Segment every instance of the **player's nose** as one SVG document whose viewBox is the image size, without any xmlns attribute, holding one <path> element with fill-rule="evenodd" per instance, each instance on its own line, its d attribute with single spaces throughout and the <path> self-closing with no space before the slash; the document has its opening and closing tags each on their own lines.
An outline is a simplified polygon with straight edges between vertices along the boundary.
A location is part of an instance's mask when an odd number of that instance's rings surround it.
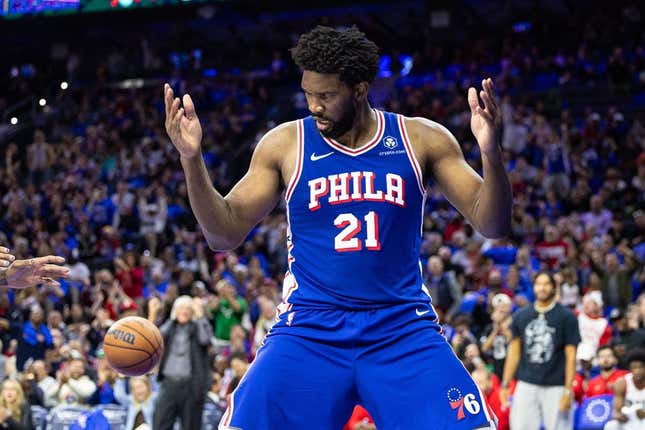
<svg viewBox="0 0 645 430">
<path fill-rule="evenodd" d="M 313 102 L 315 103 L 309 103 L 309 109 L 311 113 L 315 115 L 320 114 L 322 114 L 324 111 L 324 107 L 322 104 Z"/>
</svg>

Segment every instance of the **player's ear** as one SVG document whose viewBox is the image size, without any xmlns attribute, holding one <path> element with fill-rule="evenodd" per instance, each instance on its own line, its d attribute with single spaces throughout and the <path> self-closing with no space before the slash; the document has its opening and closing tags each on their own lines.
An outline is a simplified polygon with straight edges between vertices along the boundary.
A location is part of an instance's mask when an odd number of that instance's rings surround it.
<svg viewBox="0 0 645 430">
<path fill-rule="evenodd" d="M 360 82 L 354 86 L 354 98 L 356 101 L 360 101 L 364 100 L 367 96 L 369 87 L 369 84 L 366 82 Z"/>
</svg>

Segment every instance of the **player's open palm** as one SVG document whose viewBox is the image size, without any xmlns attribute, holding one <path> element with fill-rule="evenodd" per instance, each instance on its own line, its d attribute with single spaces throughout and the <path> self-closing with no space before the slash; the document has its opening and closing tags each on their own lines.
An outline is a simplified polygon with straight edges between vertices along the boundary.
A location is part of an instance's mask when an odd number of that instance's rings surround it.
<svg viewBox="0 0 645 430">
<path fill-rule="evenodd" d="M 471 130 L 479 145 L 482 153 L 484 153 L 495 150 L 497 144 L 496 140 L 500 131 L 502 123 L 501 111 L 497 106 L 494 95 L 494 88 L 492 80 L 489 78 L 482 81 L 482 89 L 479 94 L 479 97 L 475 88 L 471 87 L 468 92 L 468 101 L 471 111 Z M 483 101 L 484 108 L 481 107 L 479 98 Z"/>
<path fill-rule="evenodd" d="M 70 272 L 68 268 L 61 266 L 66 260 L 61 257 L 51 255 L 27 260 L 15 260 L 6 271 L 6 275 L 7 283 L 10 287 L 20 289 L 31 287 L 41 284 L 48 286 L 57 287 L 61 284 L 55 279 L 60 278 L 67 278 Z"/>
<path fill-rule="evenodd" d="M 174 97 L 173 91 L 169 84 L 164 84 L 164 94 L 166 117 L 165 124 L 166 130 L 173 144 L 184 158 L 193 158 L 200 153 L 201 147 L 202 129 L 198 118 L 196 114 L 195 107 L 191 97 L 187 94 L 183 96 L 183 100 Z"/>
</svg>

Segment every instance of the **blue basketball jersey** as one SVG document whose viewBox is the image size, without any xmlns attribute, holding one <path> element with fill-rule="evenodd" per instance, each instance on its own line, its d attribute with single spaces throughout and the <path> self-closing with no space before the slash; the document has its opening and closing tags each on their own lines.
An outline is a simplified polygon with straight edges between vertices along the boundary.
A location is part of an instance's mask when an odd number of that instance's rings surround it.
<svg viewBox="0 0 645 430">
<path fill-rule="evenodd" d="M 420 251 L 425 193 L 421 169 L 413 153 L 402 116 L 387 112 L 375 111 L 379 122 L 376 133 L 366 145 L 354 150 L 320 134 L 312 117 L 297 121 L 298 143 L 296 168 L 285 193 L 289 226 L 287 237 L 289 265 L 283 288 L 283 302 L 279 307 L 280 314 L 290 310 L 292 306 L 344 309 L 371 309 L 401 303 L 429 303 L 429 296 L 423 284 L 419 256 Z"/>
</svg>

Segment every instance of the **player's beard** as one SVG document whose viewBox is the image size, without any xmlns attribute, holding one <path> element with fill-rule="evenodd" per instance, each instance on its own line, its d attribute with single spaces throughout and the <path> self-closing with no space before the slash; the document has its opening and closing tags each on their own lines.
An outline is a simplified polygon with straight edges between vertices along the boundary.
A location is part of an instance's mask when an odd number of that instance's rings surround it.
<svg viewBox="0 0 645 430">
<path fill-rule="evenodd" d="M 333 121 L 323 117 L 318 117 L 324 120 L 330 121 L 330 126 L 326 129 L 319 131 L 323 136 L 332 139 L 337 139 L 352 129 L 356 115 L 356 108 L 350 100 L 343 113 L 338 121 Z M 315 115 L 314 118 L 317 118 Z"/>
<path fill-rule="evenodd" d="M 614 367 L 614 365 L 607 365 L 609 366 L 605 365 L 607 366 L 601 366 L 601 370 L 607 372 L 611 371 Z"/>
</svg>

